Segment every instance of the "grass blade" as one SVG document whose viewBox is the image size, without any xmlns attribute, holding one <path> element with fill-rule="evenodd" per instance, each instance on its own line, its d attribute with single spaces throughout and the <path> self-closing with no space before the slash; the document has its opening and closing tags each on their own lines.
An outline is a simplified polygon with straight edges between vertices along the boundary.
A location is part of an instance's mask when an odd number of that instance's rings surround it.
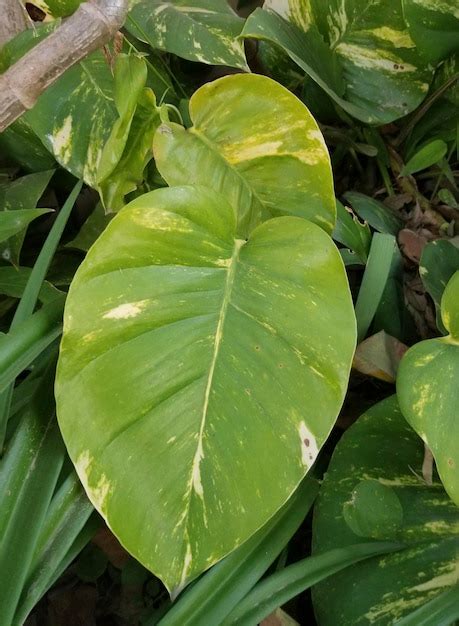
<svg viewBox="0 0 459 626">
<path fill-rule="evenodd" d="M 38 538 L 35 552 L 22 596 L 15 617 L 15 622 L 19 624 L 23 623 L 32 609 L 51 585 L 62 562 L 71 549 L 93 512 L 93 508 L 88 499 L 74 471 L 72 471 L 52 499 L 45 521 Z"/>
<path fill-rule="evenodd" d="M 231 614 L 222 622 L 224 626 L 234 625 L 241 626 L 254 626 L 286 602 L 306 589 L 337 572 L 357 562 L 374 556 L 399 550 L 404 546 L 402 544 L 386 542 L 374 542 L 372 543 L 357 544 L 344 548 L 334 549 L 319 555 L 306 558 L 299 562 L 289 566 L 283 570 L 274 574 L 261 582 L 248 594 Z"/>
<path fill-rule="evenodd" d="M 60 211 L 38 256 L 16 310 L 11 324 L 10 331 L 14 331 L 24 323 L 32 314 L 35 307 L 47 272 L 75 202 L 81 190 L 83 182 L 78 181 Z M 14 377 L 7 386 L 0 385 L 0 456 L 3 449 L 12 396 Z M 35 349 L 41 347 L 39 341 Z M 0 355 L 2 351 L 2 346 L 0 342 Z M 44 347 L 50 344 L 45 342 Z"/>
<path fill-rule="evenodd" d="M 43 307 L 20 325 L 6 335 L 0 337 L 0 391 L 9 390 L 8 388 L 19 374 L 33 362 L 59 335 L 62 329 L 62 316 L 65 298 L 59 298 Z M 2 396 L 1 401 L 5 401 Z"/>
<path fill-rule="evenodd" d="M 355 309 L 358 333 L 358 343 L 360 343 L 365 337 L 376 312 L 390 274 L 393 256 L 397 249 L 397 243 L 395 237 L 389 234 L 375 233 L 373 237 L 366 267 L 357 299 Z"/>
<path fill-rule="evenodd" d="M 0 608 L 1 624 L 9 626 L 12 622 L 25 580 L 26 580 L 37 542 L 64 460 L 65 450 L 55 419 L 53 389 L 54 366 L 44 376 L 41 387 L 31 402 L 13 438 L 0 468 L 0 492 L 3 496 L 0 512 L 0 570 L 2 574 L 0 589 Z"/>
<path fill-rule="evenodd" d="M 55 221 L 38 256 L 33 268 L 21 299 L 16 310 L 10 329 L 13 329 L 31 316 L 36 305 L 41 288 L 69 217 L 76 200 L 81 190 L 83 183 L 82 181 L 78 181 L 66 200 Z"/>
</svg>

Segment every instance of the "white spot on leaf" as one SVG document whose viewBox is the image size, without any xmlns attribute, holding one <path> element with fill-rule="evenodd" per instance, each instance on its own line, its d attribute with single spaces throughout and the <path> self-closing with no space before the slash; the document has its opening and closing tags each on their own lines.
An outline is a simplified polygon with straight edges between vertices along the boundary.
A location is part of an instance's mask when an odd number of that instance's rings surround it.
<svg viewBox="0 0 459 626">
<path fill-rule="evenodd" d="M 73 121 L 72 116 L 67 116 L 59 129 L 55 130 L 51 138 L 52 142 L 53 150 L 58 158 L 64 162 L 64 163 L 70 160 L 71 153 L 72 125 Z"/>
<path fill-rule="evenodd" d="M 306 467 L 311 467 L 315 460 L 319 452 L 317 444 L 315 437 L 307 427 L 304 421 L 301 421 L 298 430 L 299 435 L 300 439 L 301 451 L 301 456 L 302 464 Z"/>
<path fill-rule="evenodd" d="M 130 303 L 125 303 L 114 308 L 109 311 L 103 315 L 103 319 L 127 319 L 135 317 L 140 314 L 147 304 L 146 300 L 141 301 Z"/>
</svg>

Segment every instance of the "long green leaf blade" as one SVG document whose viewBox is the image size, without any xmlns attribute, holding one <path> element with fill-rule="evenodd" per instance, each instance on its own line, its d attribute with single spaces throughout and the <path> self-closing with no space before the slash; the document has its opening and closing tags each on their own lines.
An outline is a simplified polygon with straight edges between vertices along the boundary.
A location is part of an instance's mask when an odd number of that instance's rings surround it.
<svg viewBox="0 0 459 626">
<path fill-rule="evenodd" d="M 224 626 L 234 625 L 241 626 L 253 626 L 269 615 L 272 611 L 303 591 L 331 575 L 355 563 L 371 557 L 396 551 L 402 548 L 402 544 L 387 542 L 356 544 L 352 546 L 328 551 L 321 555 L 309 557 L 274 574 L 257 585 L 228 617 L 224 622 Z"/>
<path fill-rule="evenodd" d="M 4 391 L 15 379 L 36 357 L 58 337 L 62 329 L 62 316 L 64 304 L 64 299 L 59 298 L 44 307 L 32 315 L 32 317 L 6 335 L 0 337 L 0 391 Z"/>
<path fill-rule="evenodd" d="M 15 622 L 19 624 L 23 623 L 32 609 L 49 587 L 61 562 L 63 561 L 93 512 L 93 508 L 87 498 L 75 472 L 72 471 L 53 497 L 37 542 L 37 546 L 24 589 L 15 617 Z"/>
<path fill-rule="evenodd" d="M 58 215 L 41 250 L 33 268 L 22 297 L 20 301 L 11 325 L 12 329 L 29 317 L 32 313 L 36 305 L 41 288 L 50 264 L 56 250 L 69 217 L 76 200 L 81 190 L 83 182 L 78 181 L 69 195 Z"/>
<path fill-rule="evenodd" d="M 55 418 L 52 380 L 54 376 L 54 368 L 51 368 L 43 380 L 41 388 L 34 398 L 15 435 L 2 463 L 0 471 L 0 492 L 4 495 L 0 517 L 0 532 L 2 539 L 0 547 L 0 570 L 2 574 L 2 583 L 0 587 L 0 625 L 7 626 L 11 624 L 21 592 L 29 570 L 38 537 L 62 467 L 65 452 Z"/>
<path fill-rule="evenodd" d="M 397 247 L 396 238 L 388 234 L 375 233 L 372 242 L 365 271 L 362 281 L 355 308 L 355 312 L 357 320 L 358 338 L 359 343 L 364 339 L 376 312 L 389 276 L 394 253 Z"/>
</svg>

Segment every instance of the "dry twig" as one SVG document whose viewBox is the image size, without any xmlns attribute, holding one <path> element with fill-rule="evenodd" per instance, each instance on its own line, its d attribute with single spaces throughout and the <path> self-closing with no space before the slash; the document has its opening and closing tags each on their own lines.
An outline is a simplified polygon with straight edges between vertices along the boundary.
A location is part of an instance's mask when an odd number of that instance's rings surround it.
<svg viewBox="0 0 459 626">
<path fill-rule="evenodd" d="M 124 22 L 128 8 L 128 0 L 94 0 L 80 5 L 76 12 L 44 40 L 39 43 L 0 76 L 0 131 L 4 130 L 27 110 L 33 107 L 40 94 L 68 69 L 91 52 L 103 46 L 118 30 Z"/>
<path fill-rule="evenodd" d="M 30 26 L 31 22 L 28 17 L 26 9 L 19 0 L 0 0 L 0 48 L 4 45 L 18 34 Z"/>
</svg>

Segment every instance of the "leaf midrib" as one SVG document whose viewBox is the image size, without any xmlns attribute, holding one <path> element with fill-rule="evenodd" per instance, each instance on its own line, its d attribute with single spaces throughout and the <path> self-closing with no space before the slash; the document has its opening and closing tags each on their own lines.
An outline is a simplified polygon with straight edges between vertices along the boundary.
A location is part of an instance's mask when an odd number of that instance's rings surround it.
<svg viewBox="0 0 459 626">
<path fill-rule="evenodd" d="M 216 329 L 211 361 L 208 372 L 198 437 L 195 454 L 191 468 L 188 484 L 186 510 L 183 517 L 184 523 L 184 544 L 188 541 L 188 547 L 191 554 L 191 549 L 188 538 L 188 526 L 191 500 L 193 489 L 197 494 L 195 482 L 198 476 L 200 484 L 200 463 L 203 456 L 203 451 L 202 444 L 209 404 L 215 370 L 223 337 L 223 329 L 225 322 L 235 278 L 237 263 L 242 246 L 247 243 L 245 239 L 235 239 L 232 254 L 228 261 L 228 266 L 227 275 L 223 290 L 223 296 Z M 186 559 L 181 577 L 180 588 L 185 584 L 188 571 L 192 561 L 187 562 Z M 202 491 L 198 497 L 204 499 Z"/>
</svg>

